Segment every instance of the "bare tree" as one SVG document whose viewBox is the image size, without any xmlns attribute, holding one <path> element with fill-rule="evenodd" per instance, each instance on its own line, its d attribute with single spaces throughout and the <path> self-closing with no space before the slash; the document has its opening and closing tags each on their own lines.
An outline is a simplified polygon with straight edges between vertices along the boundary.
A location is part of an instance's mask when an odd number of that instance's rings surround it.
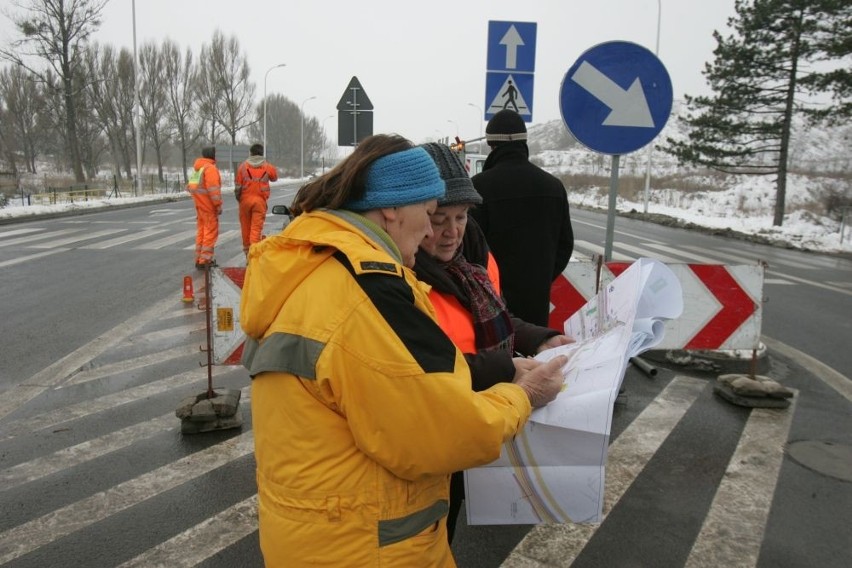
<svg viewBox="0 0 852 568">
<path fill-rule="evenodd" d="M 190 147 L 195 144 L 201 134 L 200 122 L 197 117 L 198 111 L 198 103 L 197 84 L 195 77 L 197 70 L 191 50 L 187 48 L 183 57 L 177 44 L 170 40 L 166 40 L 162 46 L 163 72 L 163 82 L 165 86 L 168 100 L 168 115 L 180 149 L 182 170 L 184 175 L 184 183 L 188 182 L 187 173 L 188 165 L 187 152 Z"/>
<path fill-rule="evenodd" d="M 12 20 L 17 30 L 23 37 L 12 42 L 10 47 L 0 48 L 0 57 L 25 67 L 48 85 L 46 70 L 36 69 L 29 59 L 36 57 L 45 61 L 58 78 L 58 85 L 61 89 L 64 113 L 67 147 L 72 168 L 77 181 L 84 181 L 84 176 L 78 141 L 77 122 L 77 99 L 79 92 L 75 90 L 74 79 L 80 72 L 82 50 L 91 35 L 101 25 L 101 13 L 108 0 L 32 0 L 26 5 L 18 1 L 13 5 L 25 11 L 25 15 L 13 15 Z"/>
<path fill-rule="evenodd" d="M 141 46 L 139 58 L 140 68 L 139 81 L 140 103 L 144 127 L 148 134 L 156 156 L 158 171 L 158 178 L 160 182 L 164 182 L 162 148 L 171 139 L 171 130 L 167 118 L 167 113 L 163 112 L 167 104 L 167 93 L 162 87 L 162 79 L 165 68 L 163 54 L 154 43 L 147 43 Z"/>
<path fill-rule="evenodd" d="M 126 179 L 132 179 L 131 156 L 135 155 L 135 140 L 132 120 L 135 100 L 133 58 L 129 50 L 123 48 L 118 52 L 110 45 L 91 44 L 86 48 L 84 60 L 85 71 L 90 80 L 86 88 L 87 96 L 91 102 L 92 110 L 97 117 L 108 139 L 114 172 L 119 176 L 124 169 Z"/>
<path fill-rule="evenodd" d="M 23 154 L 26 172 L 36 173 L 36 157 L 38 153 L 40 131 L 38 121 L 44 103 L 42 91 L 32 75 L 19 66 L 14 66 L 0 71 L 0 100 L 5 101 L 5 112 L 2 124 L 3 135 L 7 150 L 12 151 L 17 150 Z"/>
<path fill-rule="evenodd" d="M 250 70 L 246 56 L 242 54 L 238 40 L 234 35 L 229 39 L 225 38 L 221 31 L 215 30 L 211 44 L 202 46 L 200 68 L 202 84 L 206 85 L 209 104 L 211 95 L 215 97 L 216 103 L 207 106 L 215 119 L 228 134 L 231 144 L 236 144 L 237 133 L 253 122 L 255 85 L 249 79 Z"/>
</svg>

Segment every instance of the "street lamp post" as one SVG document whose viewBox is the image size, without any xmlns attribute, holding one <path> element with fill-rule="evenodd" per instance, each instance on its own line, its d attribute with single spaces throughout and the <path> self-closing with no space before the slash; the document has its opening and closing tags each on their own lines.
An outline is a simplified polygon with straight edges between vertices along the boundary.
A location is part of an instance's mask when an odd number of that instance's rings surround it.
<svg viewBox="0 0 852 568">
<path fill-rule="evenodd" d="M 300 175 L 300 179 L 304 179 L 304 109 L 304 104 L 311 100 L 316 99 L 316 96 L 311 96 L 303 101 L 300 106 L 301 124 L 301 152 Z"/>
<path fill-rule="evenodd" d="M 456 136 L 460 135 L 459 134 L 459 131 L 457 123 L 453 120 L 451 119 L 447 119 L 447 122 L 454 124 Z"/>
<path fill-rule="evenodd" d="M 267 82 L 268 74 L 274 69 L 286 66 L 284 63 L 280 63 L 269 68 L 266 72 L 264 76 L 263 106 L 263 146 L 264 150 L 263 156 L 266 157 L 267 153 Z"/>
<path fill-rule="evenodd" d="M 647 156 L 647 161 L 645 181 L 644 192 L 644 206 L 643 211 L 647 216 L 648 210 L 649 192 L 653 145 L 653 141 L 648 145 Z M 655 55 L 659 56 L 660 31 L 661 13 L 661 0 L 657 0 L 658 6 Z"/>
<path fill-rule="evenodd" d="M 141 170 L 142 158 L 142 152 L 141 131 L 142 127 L 139 76 L 139 63 L 136 45 L 136 21 L 135 0 L 132 1 L 133 20 L 133 38 L 134 60 L 134 76 L 135 98 L 136 153 L 137 169 L 137 181 L 136 185 L 137 195 L 141 195 L 142 191 L 142 174 Z"/>
<path fill-rule="evenodd" d="M 325 163 L 324 165 L 325 156 L 326 144 L 325 146 L 326 139 L 326 135 L 325 124 L 327 120 L 335 117 L 335 115 L 329 115 L 323 119 L 322 128 L 322 173 L 325 173 Z"/>
<path fill-rule="evenodd" d="M 467 105 L 472 107 L 476 109 L 478 113 L 477 118 L 478 116 L 479 130 L 479 139 L 477 143 L 478 145 L 478 150 L 481 154 L 482 147 L 481 145 L 482 143 L 482 139 L 483 135 L 482 130 L 482 125 L 484 114 L 479 106 L 473 103 L 468 102 Z"/>
</svg>

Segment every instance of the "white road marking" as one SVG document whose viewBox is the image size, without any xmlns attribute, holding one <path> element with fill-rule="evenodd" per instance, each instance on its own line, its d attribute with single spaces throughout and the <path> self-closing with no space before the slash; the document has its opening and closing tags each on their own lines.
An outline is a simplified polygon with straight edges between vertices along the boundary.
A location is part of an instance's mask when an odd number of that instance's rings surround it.
<svg viewBox="0 0 852 568">
<path fill-rule="evenodd" d="M 134 241 L 149 238 L 153 236 L 167 231 L 167 229 L 146 229 L 141 231 L 131 233 L 131 234 L 118 237 L 90 245 L 87 245 L 80 248 L 87 249 L 92 249 L 96 250 L 100 249 L 104 249 Z"/>
<path fill-rule="evenodd" d="M 254 452 L 253 432 L 249 431 L 149 472 L 51 512 L 29 522 L 19 525 L 0 534 L 0 563 L 8 562 L 70 534 L 127 509 L 159 494 L 184 484 L 228 463 Z"/>
<path fill-rule="evenodd" d="M 122 564 L 117 568 L 148 568 L 154 566 L 160 566 L 172 568 L 190 568 L 198 565 L 218 552 L 257 530 L 257 494 L 228 508 L 216 515 L 183 532 L 127 562 Z"/>
<path fill-rule="evenodd" d="M 87 232 L 47 243 L 34 244 L 28 245 L 32 248 L 52 248 L 69 245 L 83 241 L 95 239 L 101 237 L 124 232 L 127 230 L 122 228 L 120 229 L 106 229 L 94 232 Z"/>
<path fill-rule="evenodd" d="M 63 248 L 58 248 L 56 249 L 50 250 L 25 256 L 18 257 L 7 261 L 0 262 L 0 268 L 12 266 L 33 260 L 68 251 L 71 249 Z"/>
<path fill-rule="evenodd" d="M 165 415 L 142 422 L 81 443 L 0 471 L 0 486 L 5 491 L 21 484 L 30 482 L 129 446 L 144 439 L 174 428 L 180 428 L 180 421 L 175 416 L 174 411 Z"/>
<path fill-rule="evenodd" d="M 575 248 L 578 247 L 593 254 L 597 254 L 603 256 L 605 251 L 604 247 L 582 240 L 575 240 Z M 621 254 L 617 252 L 613 251 L 612 258 L 618 261 L 632 261 L 636 258 Z"/>
<path fill-rule="evenodd" d="M 194 244 L 197 231 L 194 229 L 185 231 L 156 240 L 145 243 L 134 248 L 134 250 L 156 250 L 176 243 L 190 238 Z"/>
<path fill-rule="evenodd" d="M 24 405 L 30 400 L 63 381 L 77 370 L 100 354 L 125 340 L 128 335 L 147 322 L 157 319 L 160 315 L 173 308 L 176 302 L 173 297 L 169 297 L 113 328 L 94 340 L 79 348 L 25 381 L 5 391 L 0 399 L 0 419 Z"/>
<path fill-rule="evenodd" d="M 167 431 L 180 429 L 180 421 L 172 411 L 164 415 L 150 419 L 52 453 L 11 467 L 0 471 L 0 486 L 4 491 L 24 483 L 28 483 L 59 471 L 73 467 L 132 445 L 137 442 Z M 240 403 L 241 408 L 250 403 L 250 385 L 241 389 Z"/>
<path fill-rule="evenodd" d="M 197 345 L 187 344 L 174 347 L 166 350 L 148 354 L 84 370 L 74 375 L 57 388 L 63 388 L 88 382 L 105 377 L 118 375 L 155 364 L 195 353 L 201 353 Z"/>
<path fill-rule="evenodd" d="M 658 244 L 647 242 L 643 242 L 642 245 L 658 250 L 662 250 L 697 263 L 712 264 L 724 264 L 724 261 L 697 254 L 686 252 L 669 244 Z"/>
<path fill-rule="evenodd" d="M 53 238 L 80 231 L 79 227 L 78 228 L 64 229 L 36 235 L 30 235 L 13 239 L 11 239 L 0 242 L 0 247 L 4 247 L 18 245 L 30 245 L 35 241 Z"/>
<path fill-rule="evenodd" d="M 169 391 L 181 388 L 198 390 L 197 384 L 206 379 L 206 371 L 200 368 L 194 369 L 98 398 L 88 400 L 24 419 L 14 421 L 8 427 L 4 428 L 2 440 L 14 437 L 21 432 L 28 433 L 56 426 L 69 421 L 82 418 Z M 214 367 L 211 375 L 216 376 L 231 372 L 233 368 Z M 187 391 L 186 395 L 177 395 L 177 397 L 187 396 L 192 393 Z"/>
<path fill-rule="evenodd" d="M 768 348 L 776 351 L 794 360 L 814 376 L 821 380 L 830 387 L 847 400 L 852 402 L 852 378 L 845 376 L 833 368 L 825 364 L 811 356 L 779 341 L 764 335 L 760 339 Z"/>
<path fill-rule="evenodd" d="M 235 239 L 239 237 L 241 240 L 241 230 L 232 229 L 222 232 L 217 240 L 216 245 L 217 247 L 224 243 Z M 194 250 L 195 245 L 193 244 L 184 248 L 184 250 Z"/>
<path fill-rule="evenodd" d="M 45 230 L 44 228 L 40 227 L 34 227 L 30 228 L 21 228 L 10 230 L 4 231 L 0 231 L 0 238 L 6 238 L 12 236 L 32 233 Z"/>
<path fill-rule="evenodd" d="M 773 497 L 784 455 L 784 451 L 798 396 L 797 391 L 790 406 L 786 409 L 753 409 L 723 477 L 717 489 L 715 497 L 686 563 L 686 568 L 703 568 L 709 566 L 756 566 Z"/>
<path fill-rule="evenodd" d="M 681 376 L 677 376 L 610 445 L 608 452 L 603 513 L 605 518 L 650 460 L 674 428 L 707 385 L 706 381 Z M 544 524 L 535 526 L 502 564 L 501 568 L 527 568 L 538 564 L 535 543 L 549 542 L 547 554 L 548 558 L 560 558 L 563 566 L 568 566 L 573 562 L 600 526 L 596 524 Z"/>
</svg>

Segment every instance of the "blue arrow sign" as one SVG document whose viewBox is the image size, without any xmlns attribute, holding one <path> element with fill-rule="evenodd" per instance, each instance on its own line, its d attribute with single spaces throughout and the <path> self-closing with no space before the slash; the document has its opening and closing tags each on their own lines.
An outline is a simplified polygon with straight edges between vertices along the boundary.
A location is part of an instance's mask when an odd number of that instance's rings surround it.
<svg viewBox="0 0 852 568">
<path fill-rule="evenodd" d="M 651 51 L 637 44 L 621 41 L 613 41 L 597 45 L 583 53 L 568 71 L 563 79 L 560 92 L 560 110 L 567 129 L 577 140 L 590 149 L 603 154 L 618 155 L 630 153 L 639 149 L 651 142 L 665 126 L 672 108 L 673 90 L 669 74 L 661 62 Z"/>
<path fill-rule="evenodd" d="M 535 57 L 537 24 L 533 22 L 521 22 L 489 21 L 488 28 L 487 71 L 522 72 L 533 73 L 535 69 Z"/>
</svg>

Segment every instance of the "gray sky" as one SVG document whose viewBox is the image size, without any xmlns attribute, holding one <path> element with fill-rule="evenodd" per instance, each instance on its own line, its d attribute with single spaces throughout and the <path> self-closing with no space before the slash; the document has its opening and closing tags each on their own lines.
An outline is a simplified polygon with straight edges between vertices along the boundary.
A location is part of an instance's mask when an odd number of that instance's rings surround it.
<svg viewBox="0 0 852 568">
<path fill-rule="evenodd" d="M 281 93 L 300 105 L 310 97 L 317 97 L 303 104 L 306 115 L 313 116 L 336 138 L 337 104 L 352 76 L 357 76 L 374 106 L 374 132 L 396 132 L 417 142 L 458 133 L 464 138 L 476 138 L 484 124 L 486 62 L 489 20 L 537 23 L 533 110 L 533 124 L 560 118 L 559 91 L 566 72 L 584 51 L 602 42 L 617 40 L 634 42 L 655 51 L 658 8 L 661 4 L 659 56 L 670 74 L 676 99 L 688 94 L 705 94 L 708 90 L 700 71 L 712 58 L 714 29 L 726 33 L 726 20 L 734 14 L 734 0 L 520 0 L 431 0 L 423 3 L 413 0 L 252 0 L 244 3 L 231 0 L 136 0 L 137 44 L 170 38 L 197 54 L 218 27 L 227 37 L 236 36 L 247 57 L 260 101 L 266 76 L 267 93 Z M 110 0 L 103 14 L 103 25 L 94 39 L 117 46 L 133 47 L 133 13 L 131 0 Z M 9 25 L 4 16 L 0 29 L 6 37 Z M 11 7 L 11 0 L 0 0 L 4 13 Z M 265 73 L 279 62 L 287 66 Z"/>
</svg>

